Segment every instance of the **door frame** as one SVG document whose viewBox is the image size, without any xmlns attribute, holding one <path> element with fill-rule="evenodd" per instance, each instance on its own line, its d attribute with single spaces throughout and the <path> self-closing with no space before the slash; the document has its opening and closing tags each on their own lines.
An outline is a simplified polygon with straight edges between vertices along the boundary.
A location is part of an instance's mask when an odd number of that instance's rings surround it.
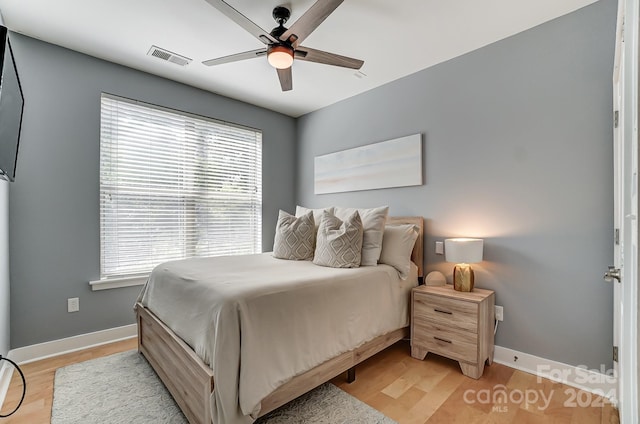
<svg viewBox="0 0 640 424">
<path fill-rule="evenodd" d="M 618 121 L 618 129 L 614 129 L 614 197 L 615 207 L 614 218 L 615 228 L 619 230 L 619 245 L 614 245 L 614 265 L 621 270 L 621 283 L 614 281 L 614 342 L 618 344 L 618 354 L 617 375 L 618 379 L 617 398 L 621 423 L 638 423 L 639 392 L 638 387 L 638 303 L 638 225 L 637 221 L 638 209 L 638 102 L 639 92 L 638 77 L 639 57 L 638 50 L 640 46 L 639 32 L 640 7 L 637 0 L 619 0 L 618 24 L 616 30 L 616 48 L 613 79 L 614 103 L 614 110 L 619 110 Z"/>
</svg>

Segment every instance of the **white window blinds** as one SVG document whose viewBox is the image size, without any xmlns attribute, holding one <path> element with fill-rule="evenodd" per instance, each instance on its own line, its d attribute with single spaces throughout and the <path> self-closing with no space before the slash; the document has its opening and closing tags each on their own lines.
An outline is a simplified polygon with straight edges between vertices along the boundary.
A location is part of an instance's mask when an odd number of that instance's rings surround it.
<svg viewBox="0 0 640 424">
<path fill-rule="evenodd" d="M 261 211 L 262 207 L 261 178 L 261 135 L 260 131 L 104 94 L 101 98 L 100 188 L 101 278 L 133 276 L 147 273 L 163 261 L 199 256 L 212 256 L 257 253 L 261 251 Z"/>
</svg>

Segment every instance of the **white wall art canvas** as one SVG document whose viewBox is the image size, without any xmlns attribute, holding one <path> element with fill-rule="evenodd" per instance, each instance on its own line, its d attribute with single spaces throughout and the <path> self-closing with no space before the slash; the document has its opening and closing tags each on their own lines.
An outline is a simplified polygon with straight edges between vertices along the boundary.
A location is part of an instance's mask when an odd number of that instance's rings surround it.
<svg viewBox="0 0 640 424">
<path fill-rule="evenodd" d="M 422 185 L 422 171 L 421 134 L 415 134 L 404 137 L 315 157 L 314 165 L 315 177 L 315 194 L 320 194 L 397 187 Z"/>
</svg>

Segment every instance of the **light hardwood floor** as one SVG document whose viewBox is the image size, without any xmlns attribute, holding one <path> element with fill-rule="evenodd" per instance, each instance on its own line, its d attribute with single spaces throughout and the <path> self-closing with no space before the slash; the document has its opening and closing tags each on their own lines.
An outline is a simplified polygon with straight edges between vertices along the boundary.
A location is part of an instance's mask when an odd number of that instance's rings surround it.
<svg viewBox="0 0 640 424">
<path fill-rule="evenodd" d="M 485 369 L 483 377 L 477 381 L 462 375 L 457 362 L 430 354 L 422 361 L 411 358 L 408 342 L 400 342 L 357 366 L 357 377 L 355 383 L 347 384 L 342 376 L 333 380 L 334 384 L 402 424 L 425 423 L 461 424 L 480 423 L 573 423 L 578 424 L 601 423 L 618 423 L 617 412 L 610 404 L 589 393 L 575 390 L 571 387 L 556 383 L 494 363 Z M 27 397 L 16 415 L 0 420 L 0 424 L 21 423 L 49 423 L 53 396 L 53 380 L 56 369 L 67 365 L 136 348 L 136 338 L 26 364 L 22 367 L 27 379 Z M 22 388 L 18 377 L 15 373 L 1 414 L 5 414 L 17 404 Z M 583 407 L 571 406 L 572 397 L 576 403 L 589 406 Z M 507 401 L 502 403 L 499 393 L 506 395 Z M 494 397 L 498 402 L 488 402 Z"/>
</svg>

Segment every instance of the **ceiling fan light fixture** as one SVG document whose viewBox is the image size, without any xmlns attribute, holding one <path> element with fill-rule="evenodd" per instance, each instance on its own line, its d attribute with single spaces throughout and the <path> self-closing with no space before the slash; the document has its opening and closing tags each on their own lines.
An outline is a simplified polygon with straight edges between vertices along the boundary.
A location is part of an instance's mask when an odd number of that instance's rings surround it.
<svg viewBox="0 0 640 424">
<path fill-rule="evenodd" d="M 345 0 L 314 0 L 313 5 L 288 28 L 284 27 L 291 15 L 290 8 L 283 6 L 276 6 L 273 10 L 272 14 L 278 26 L 268 33 L 230 5 L 226 0 L 206 0 L 209 4 L 228 17 L 242 28 L 265 44 L 267 47 L 208 60 L 201 62 L 207 66 L 219 65 L 232 62 L 259 57 L 266 55 L 270 65 L 276 69 L 282 91 L 292 91 L 292 65 L 295 59 L 358 70 L 363 66 L 364 62 L 360 60 L 306 47 L 300 44 Z"/>
<path fill-rule="evenodd" d="M 292 66 L 294 58 L 294 51 L 291 47 L 284 45 L 271 45 L 268 49 L 267 57 L 270 65 L 277 69 L 286 69 Z"/>
</svg>

